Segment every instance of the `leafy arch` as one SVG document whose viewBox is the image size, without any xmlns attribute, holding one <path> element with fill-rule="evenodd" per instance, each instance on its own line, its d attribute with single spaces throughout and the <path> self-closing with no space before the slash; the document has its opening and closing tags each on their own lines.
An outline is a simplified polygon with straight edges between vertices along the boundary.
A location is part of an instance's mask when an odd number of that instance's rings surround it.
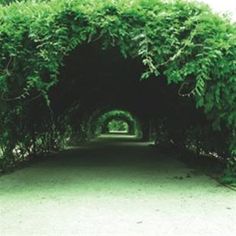
<svg viewBox="0 0 236 236">
<path fill-rule="evenodd" d="M 118 119 L 123 120 L 129 125 L 130 133 L 138 138 L 142 138 L 142 128 L 140 119 L 134 114 L 126 110 L 126 109 L 114 107 L 113 106 L 109 106 L 107 107 L 103 107 L 99 108 L 89 115 L 87 119 L 85 119 L 86 133 L 86 137 L 89 139 L 93 138 L 100 135 L 109 122 L 114 119 Z"/>
<path fill-rule="evenodd" d="M 126 122 L 128 125 L 130 134 L 137 136 L 141 136 L 141 130 L 140 124 L 136 118 L 129 112 L 124 110 L 114 109 L 116 110 L 110 110 L 106 112 L 101 113 L 95 120 L 93 120 L 94 133 L 96 133 L 101 134 L 104 129 L 111 120 L 116 119 L 122 120 Z"/>
</svg>

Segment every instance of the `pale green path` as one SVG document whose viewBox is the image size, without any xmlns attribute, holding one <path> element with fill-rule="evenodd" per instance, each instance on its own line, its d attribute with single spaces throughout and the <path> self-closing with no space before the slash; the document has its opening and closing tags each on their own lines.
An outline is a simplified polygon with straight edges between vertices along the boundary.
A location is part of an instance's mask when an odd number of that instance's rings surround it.
<svg viewBox="0 0 236 236">
<path fill-rule="evenodd" d="M 47 160 L 33 164 L 29 167 L 18 170 L 13 173 L 0 177 L 0 236 L 47 236 L 68 236 L 72 235 L 85 236 L 112 236 L 116 235 L 125 236 L 166 236 L 197 235 L 232 236 L 236 235 L 236 192 L 223 187 L 213 180 L 203 174 L 189 168 L 179 161 L 166 155 L 157 154 L 155 148 L 151 148 L 146 144 L 114 142 L 110 143 L 105 140 L 101 140 L 82 148 L 70 150 Z M 191 174 L 191 178 L 179 179 L 175 176 L 185 176 Z"/>
</svg>

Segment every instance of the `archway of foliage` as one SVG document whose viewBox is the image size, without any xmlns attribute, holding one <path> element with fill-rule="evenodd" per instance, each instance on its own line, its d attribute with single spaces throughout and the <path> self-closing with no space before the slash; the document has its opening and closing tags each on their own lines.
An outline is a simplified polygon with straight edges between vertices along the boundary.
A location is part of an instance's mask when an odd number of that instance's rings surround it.
<svg viewBox="0 0 236 236">
<path fill-rule="evenodd" d="M 1 120 L 1 135 L 0 140 L 2 157 L 0 163 L 15 162 L 16 153 L 37 153 L 56 147 L 62 134 L 70 132 L 68 127 L 64 130 L 60 130 L 60 121 L 55 121 L 50 105 L 49 92 L 58 82 L 58 73 L 64 57 L 81 44 L 94 42 L 98 40 L 102 42 L 101 49 L 116 46 L 124 57 L 139 57 L 146 68 L 141 79 L 147 79 L 151 77 L 165 77 L 167 83 L 178 85 L 178 94 L 188 99 L 195 99 L 196 108 L 202 108 L 211 124 L 211 129 L 220 130 L 225 134 L 225 141 L 228 146 L 227 150 L 231 153 L 228 170 L 235 175 L 236 164 L 233 158 L 236 152 L 236 30 L 236 26 L 214 14 L 204 5 L 180 1 L 126 1 L 99 1 L 87 0 L 79 1 L 54 0 L 47 2 L 39 2 L 13 3 L 0 9 L 0 48 L 1 60 L 0 64 Z M 34 106 L 38 106 L 38 113 L 31 114 Z"/>
<path fill-rule="evenodd" d="M 102 110 L 92 115 L 88 123 L 87 129 L 89 134 L 87 135 L 90 137 L 95 137 L 105 133 L 108 133 L 108 123 L 114 120 L 117 120 L 125 122 L 128 126 L 128 130 L 130 135 L 133 135 L 140 138 L 142 135 L 141 127 L 140 123 L 136 117 L 129 112 L 124 110 L 116 109 L 109 110 L 105 109 L 106 110 L 102 109 Z"/>
<path fill-rule="evenodd" d="M 103 131 L 104 134 L 106 132 L 109 134 L 113 133 L 117 134 L 121 133 L 122 134 L 130 134 L 130 130 L 129 126 L 127 122 L 121 119 L 113 119 L 107 123 L 105 128 L 105 132 Z"/>
</svg>

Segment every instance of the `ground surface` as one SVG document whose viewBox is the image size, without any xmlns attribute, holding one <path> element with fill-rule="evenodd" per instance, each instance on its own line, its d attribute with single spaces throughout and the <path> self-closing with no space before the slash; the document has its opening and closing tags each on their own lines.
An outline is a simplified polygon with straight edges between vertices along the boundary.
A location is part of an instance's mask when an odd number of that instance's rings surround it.
<svg viewBox="0 0 236 236">
<path fill-rule="evenodd" d="M 236 235 L 236 192 L 221 186 L 215 181 L 198 171 L 189 168 L 181 162 L 167 154 L 158 154 L 156 148 L 152 148 L 147 145 L 134 142 L 110 142 L 104 139 L 82 148 L 70 150 L 38 163 L 34 163 L 30 166 L 0 177 L 0 236 L 32 236 L 37 235 L 68 236 L 72 235 L 87 236 L 105 236 L 109 235 L 134 236 L 165 236 L 198 235 L 231 236 Z"/>
</svg>

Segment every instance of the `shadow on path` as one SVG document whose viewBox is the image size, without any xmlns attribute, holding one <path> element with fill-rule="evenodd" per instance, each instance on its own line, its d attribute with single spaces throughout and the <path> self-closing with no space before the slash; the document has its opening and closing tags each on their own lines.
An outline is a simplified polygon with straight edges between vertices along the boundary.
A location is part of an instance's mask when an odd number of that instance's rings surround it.
<svg viewBox="0 0 236 236">
<path fill-rule="evenodd" d="M 56 183 L 59 191 L 62 185 L 62 190 L 66 187 L 73 185 L 79 189 L 76 190 L 82 190 L 84 186 L 91 185 L 100 185 L 104 182 L 104 188 L 109 187 L 114 184 L 116 188 L 120 186 L 125 187 L 131 183 L 146 184 L 146 187 L 155 185 L 163 184 L 172 185 L 179 188 L 182 182 L 198 182 L 204 187 L 204 179 L 209 178 L 196 170 L 190 169 L 182 162 L 177 159 L 174 152 L 168 154 L 159 152 L 157 148 L 151 148 L 149 143 L 140 142 L 131 137 L 129 138 L 105 137 L 105 136 L 86 145 L 79 147 L 75 147 L 52 156 L 45 159 L 40 162 L 33 163 L 29 166 L 4 176 L 0 177 L 1 189 L 1 193 L 10 193 L 25 192 L 35 190 L 39 188 L 49 190 L 50 192 L 50 186 L 54 188 Z M 219 185 L 215 181 L 209 180 L 213 186 Z"/>
</svg>

